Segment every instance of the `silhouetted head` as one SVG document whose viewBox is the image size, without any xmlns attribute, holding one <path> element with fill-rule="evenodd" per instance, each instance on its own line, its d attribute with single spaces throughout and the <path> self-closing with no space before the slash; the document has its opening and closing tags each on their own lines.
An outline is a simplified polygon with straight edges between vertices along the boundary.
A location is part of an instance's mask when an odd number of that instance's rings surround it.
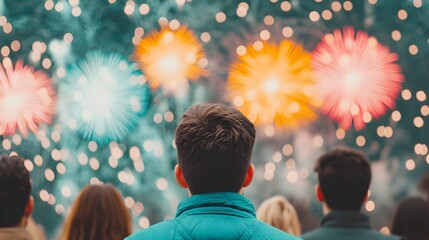
<svg viewBox="0 0 429 240">
<path fill-rule="evenodd" d="M 392 233 L 407 238 L 407 240 L 429 240 L 429 203 L 425 200 L 419 197 L 411 197 L 402 201 L 399 205 L 396 211 L 393 222 L 392 227 Z"/>
<path fill-rule="evenodd" d="M 365 200 L 366 199 L 371 179 L 371 174 L 370 165 L 366 157 L 362 154 L 352 149 L 344 148 L 339 148 L 330 151 L 320 156 L 316 163 L 315 170 L 318 174 L 319 186 L 317 189 L 317 196 L 320 201 L 324 201 L 331 210 L 349 210 L 358 211 Z"/>
<path fill-rule="evenodd" d="M 32 187 L 31 186 L 29 171 L 26 168 L 24 164 L 24 159 L 18 156 L 1 156 L 0 159 L 0 228 L 9 227 L 15 227 L 21 225 L 26 225 L 26 219 L 31 215 L 34 205 L 32 197 L 30 196 Z"/>
<path fill-rule="evenodd" d="M 64 228 L 61 236 L 61 240 L 99 240 L 103 239 L 116 240 L 121 240 L 131 234 L 132 227 L 130 214 L 123 201 L 121 194 L 112 185 L 106 184 L 101 185 L 92 185 L 85 187 L 77 197 L 65 222 Z"/>
<path fill-rule="evenodd" d="M 247 186 L 251 182 L 253 175 L 253 166 L 250 162 L 253 146 L 255 139 L 255 129 L 253 124 L 241 113 L 236 109 L 220 104 L 201 104 L 192 106 L 183 115 L 180 123 L 176 130 L 175 141 L 178 157 L 178 167 L 176 167 L 176 177 L 180 185 L 188 188 L 192 194 L 198 194 L 216 192 L 239 192 L 241 188 Z"/>
<path fill-rule="evenodd" d="M 283 231 L 291 234 L 295 236 L 301 235 L 301 227 L 298 216 L 295 209 L 291 203 L 281 196 L 276 196 L 266 200 L 262 202 L 256 213 L 258 219 L 279 229 Z"/>
</svg>

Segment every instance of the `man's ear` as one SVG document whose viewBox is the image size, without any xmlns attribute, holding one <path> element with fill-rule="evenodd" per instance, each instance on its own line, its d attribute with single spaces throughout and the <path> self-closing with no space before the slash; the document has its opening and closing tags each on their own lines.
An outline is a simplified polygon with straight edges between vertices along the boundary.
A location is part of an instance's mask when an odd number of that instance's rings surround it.
<svg viewBox="0 0 429 240">
<path fill-rule="evenodd" d="M 31 195 L 29 199 L 29 200 L 25 208 L 24 215 L 26 217 L 30 217 L 34 209 L 34 199 Z"/>
<path fill-rule="evenodd" d="M 254 176 L 255 168 L 253 164 L 250 164 L 247 170 L 244 181 L 242 185 L 243 188 L 248 187 L 252 181 Z"/>
<path fill-rule="evenodd" d="M 181 186 L 183 188 L 188 188 L 188 185 L 184 177 L 183 172 L 181 168 L 177 163 L 174 170 L 174 174 L 177 182 L 178 182 L 179 186 Z"/>
<path fill-rule="evenodd" d="M 324 202 L 324 197 L 323 193 L 319 184 L 317 184 L 315 188 L 315 191 L 317 199 L 320 202 Z"/>
</svg>

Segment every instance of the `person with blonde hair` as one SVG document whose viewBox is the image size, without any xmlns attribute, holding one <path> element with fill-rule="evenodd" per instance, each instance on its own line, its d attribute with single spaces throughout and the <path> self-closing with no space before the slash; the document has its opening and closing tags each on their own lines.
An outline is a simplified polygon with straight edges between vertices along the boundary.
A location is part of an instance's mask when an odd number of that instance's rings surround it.
<svg viewBox="0 0 429 240">
<path fill-rule="evenodd" d="M 127 236 L 131 234 L 132 229 L 131 218 L 130 214 L 123 201 L 122 196 L 116 188 L 108 184 L 104 184 L 100 185 L 91 185 L 84 188 L 76 199 L 66 220 L 62 232 L 60 236 L 60 240 L 122 240 Z"/>
<path fill-rule="evenodd" d="M 256 213 L 258 219 L 279 229 L 295 236 L 299 236 L 301 233 L 301 227 L 298 216 L 295 209 L 291 203 L 285 198 L 281 196 L 274 196 L 262 202 Z"/>
</svg>

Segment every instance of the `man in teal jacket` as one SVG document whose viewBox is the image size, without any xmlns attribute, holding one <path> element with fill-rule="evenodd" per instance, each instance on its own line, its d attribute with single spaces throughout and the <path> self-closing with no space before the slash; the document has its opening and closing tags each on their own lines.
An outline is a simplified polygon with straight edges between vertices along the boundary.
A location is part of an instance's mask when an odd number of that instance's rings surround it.
<svg viewBox="0 0 429 240">
<path fill-rule="evenodd" d="M 254 167 L 250 162 L 251 155 L 255 138 L 255 129 L 253 124 L 237 110 L 220 104 L 205 104 L 193 106 L 185 112 L 176 131 L 175 142 L 177 150 L 178 160 L 174 173 L 177 181 L 180 186 L 187 189 L 190 196 L 179 204 L 175 219 L 160 223 L 130 236 L 125 240 L 134 240 L 205 239 L 219 239 L 225 240 L 230 239 L 245 240 L 250 239 L 261 240 L 282 239 L 289 240 L 298 239 L 256 219 L 253 205 L 247 198 L 242 195 L 243 189 L 251 183 L 254 173 Z"/>
<path fill-rule="evenodd" d="M 321 223 L 321 227 L 301 236 L 305 240 L 398 240 L 398 237 L 386 235 L 371 229 L 368 217 L 361 213 L 360 210 L 362 203 L 366 201 L 371 178 L 371 172 L 369 163 L 364 155 L 351 149 L 341 148 L 343 149 L 335 149 L 321 156 L 317 161 L 315 169 L 318 175 L 319 185 L 316 186 L 316 195 L 319 201 L 323 203 L 323 210 L 325 215 Z"/>
</svg>

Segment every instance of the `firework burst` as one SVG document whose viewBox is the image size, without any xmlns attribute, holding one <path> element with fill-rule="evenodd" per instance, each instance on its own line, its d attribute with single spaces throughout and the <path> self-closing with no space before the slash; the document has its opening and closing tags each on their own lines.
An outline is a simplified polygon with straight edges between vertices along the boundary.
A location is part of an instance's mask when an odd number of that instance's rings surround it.
<svg viewBox="0 0 429 240">
<path fill-rule="evenodd" d="M 227 84 L 228 96 L 235 106 L 254 122 L 261 125 L 274 125 L 280 128 L 295 128 L 303 125 L 317 118 L 315 110 L 319 101 L 314 95 L 313 87 L 314 81 L 313 71 L 311 65 L 311 55 L 304 50 L 303 47 L 288 40 L 284 40 L 278 45 L 266 42 L 258 42 L 260 46 L 256 44 L 248 45 L 244 54 L 238 58 L 236 62 L 231 66 Z"/>
<path fill-rule="evenodd" d="M 87 56 L 85 60 L 70 67 L 63 82 L 60 83 L 59 91 L 61 114 L 63 120 L 67 121 L 67 125 L 72 128 L 76 128 L 83 138 L 96 141 L 102 143 L 112 140 L 118 140 L 125 136 L 130 130 L 136 126 L 139 119 L 146 111 L 149 103 L 149 89 L 145 83 L 146 81 L 144 77 L 134 64 L 129 63 L 119 55 L 111 54 L 92 53 Z"/>
<path fill-rule="evenodd" d="M 135 53 L 136 60 L 147 77 L 150 85 L 154 90 L 161 86 L 166 92 L 174 92 L 188 84 L 188 79 L 196 80 L 207 72 L 199 66 L 198 61 L 205 56 L 202 46 L 193 33 L 187 27 L 183 26 L 174 31 L 166 28 L 161 29 L 161 32 L 155 31 L 143 38 L 137 47 Z"/>
<path fill-rule="evenodd" d="M 4 66 L 0 65 L 0 135 L 13 135 L 18 128 L 25 138 L 30 130 L 35 133 L 41 123 L 50 123 L 54 114 L 56 98 L 51 79 L 44 73 L 40 71 L 36 71 L 30 66 L 24 65 L 22 61 L 18 61 L 15 66 L 9 61 L 4 61 Z"/>
<path fill-rule="evenodd" d="M 342 128 L 349 129 L 353 122 L 355 129 L 361 129 L 373 118 L 377 118 L 383 115 L 389 108 L 393 108 L 404 78 L 400 72 L 400 66 L 394 63 L 399 58 L 396 54 L 390 53 L 388 49 L 382 45 L 373 37 L 368 36 L 366 33 L 358 31 L 356 35 L 353 28 L 348 27 L 342 32 L 339 30 L 334 31 L 334 34 L 327 34 L 315 49 L 313 53 L 314 60 L 313 64 L 315 71 L 317 82 L 318 90 L 324 99 L 324 104 L 321 110 L 331 118 L 339 122 Z"/>
</svg>

